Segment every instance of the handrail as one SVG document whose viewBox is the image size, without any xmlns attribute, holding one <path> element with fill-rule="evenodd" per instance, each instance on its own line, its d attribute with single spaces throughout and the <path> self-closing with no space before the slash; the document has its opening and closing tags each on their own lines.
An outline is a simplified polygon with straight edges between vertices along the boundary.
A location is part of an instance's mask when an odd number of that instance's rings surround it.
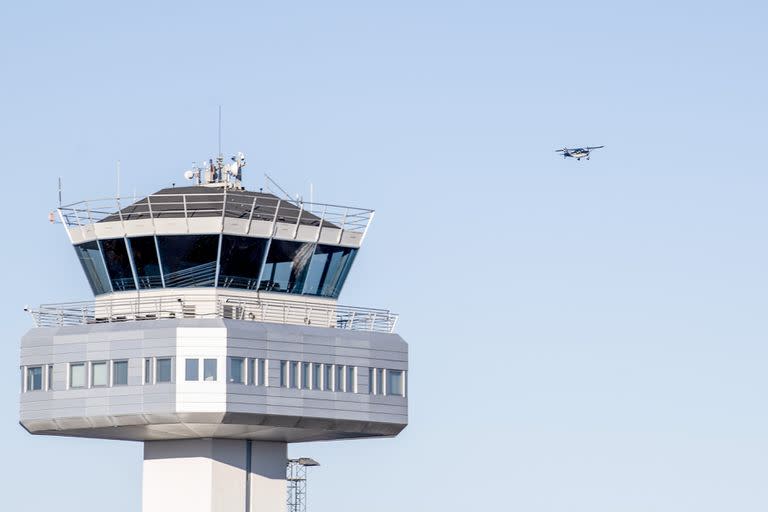
<svg viewBox="0 0 768 512">
<path fill-rule="evenodd" d="M 219 191 L 172 194 L 154 194 L 137 198 L 131 205 L 125 205 L 124 198 L 105 198 L 81 201 L 58 207 L 60 218 L 67 228 L 81 228 L 94 223 L 112 220 L 123 222 L 140 219 L 155 219 L 182 218 L 188 223 L 190 218 L 203 217 L 240 218 L 247 221 L 248 227 L 255 220 L 293 224 L 296 230 L 302 225 L 333 228 L 364 234 L 373 218 L 373 210 L 331 204 L 307 202 L 283 199 L 267 195 L 253 195 L 247 191 Z"/>
<path fill-rule="evenodd" d="M 62 303 L 58 304 L 44 304 L 28 310 L 36 327 L 55 327 L 105 323 L 186 318 L 221 318 L 283 324 L 305 325 L 361 331 L 393 333 L 398 317 L 387 310 L 298 301 L 234 296 L 212 296 L 173 295 L 158 297 L 144 297 Z"/>
</svg>

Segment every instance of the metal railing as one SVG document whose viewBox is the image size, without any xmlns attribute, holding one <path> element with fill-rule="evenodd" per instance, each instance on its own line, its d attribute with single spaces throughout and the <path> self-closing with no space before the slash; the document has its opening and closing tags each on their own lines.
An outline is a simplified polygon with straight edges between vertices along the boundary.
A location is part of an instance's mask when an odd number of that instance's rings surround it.
<svg viewBox="0 0 768 512">
<path fill-rule="evenodd" d="M 82 201 L 58 207 L 60 218 L 67 228 L 84 227 L 98 222 L 115 221 L 120 222 L 144 219 L 150 220 L 176 218 L 187 219 L 205 217 L 236 218 L 246 220 L 249 227 L 254 220 L 295 225 L 296 229 L 300 226 L 326 227 L 365 234 L 373 217 L 374 210 L 328 204 L 305 202 L 279 198 L 270 194 L 256 193 L 243 191 L 215 190 L 209 192 L 206 190 L 194 193 L 158 194 L 135 198 L 108 198 Z"/>
<path fill-rule="evenodd" d="M 296 301 L 228 296 L 166 296 L 162 297 L 120 299 L 48 304 L 26 310 L 31 314 L 35 327 L 51 327 L 166 319 L 191 318 L 223 318 L 270 323 L 304 325 L 362 331 L 392 333 L 399 317 L 386 310 Z"/>
</svg>

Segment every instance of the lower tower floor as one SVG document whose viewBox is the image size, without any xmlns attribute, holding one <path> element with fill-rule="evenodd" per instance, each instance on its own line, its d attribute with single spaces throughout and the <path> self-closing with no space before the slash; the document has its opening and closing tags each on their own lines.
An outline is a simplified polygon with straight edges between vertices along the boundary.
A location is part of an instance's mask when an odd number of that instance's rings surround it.
<svg viewBox="0 0 768 512">
<path fill-rule="evenodd" d="M 284 512 L 286 505 L 286 475 L 287 443 L 224 439 L 189 439 L 191 440 L 147 441 L 144 445 L 142 512 L 166 512 L 180 510 L 187 512 Z"/>
</svg>

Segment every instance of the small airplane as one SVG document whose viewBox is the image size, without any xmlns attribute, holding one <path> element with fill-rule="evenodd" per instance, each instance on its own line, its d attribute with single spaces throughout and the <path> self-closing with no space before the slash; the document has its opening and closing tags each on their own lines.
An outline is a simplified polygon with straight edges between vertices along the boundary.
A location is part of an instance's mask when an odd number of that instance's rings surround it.
<svg viewBox="0 0 768 512">
<path fill-rule="evenodd" d="M 558 152 L 562 152 L 564 158 L 570 157 L 575 158 L 580 161 L 582 157 L 583 158 L 590 159 L 589 155 L 592 150 L 603 148 L 605 146 L 593 146 L 595 147 L 573 148 L 564 148 L 555 151 Z"/>
</svg>

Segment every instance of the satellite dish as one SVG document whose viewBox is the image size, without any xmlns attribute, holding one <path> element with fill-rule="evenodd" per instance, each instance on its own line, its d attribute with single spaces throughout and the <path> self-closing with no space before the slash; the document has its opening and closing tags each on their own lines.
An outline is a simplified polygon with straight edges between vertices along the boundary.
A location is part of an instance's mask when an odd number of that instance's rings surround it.
<svg viewBox="0 0 768 512">
<path fill-rule="evenodd" d="M 194 172 L 190 170 L 188 170 L 184 173 L 184 177 L 188 180 L 189 180 L 193 179 L 194 175 Z"/>
</svg>

